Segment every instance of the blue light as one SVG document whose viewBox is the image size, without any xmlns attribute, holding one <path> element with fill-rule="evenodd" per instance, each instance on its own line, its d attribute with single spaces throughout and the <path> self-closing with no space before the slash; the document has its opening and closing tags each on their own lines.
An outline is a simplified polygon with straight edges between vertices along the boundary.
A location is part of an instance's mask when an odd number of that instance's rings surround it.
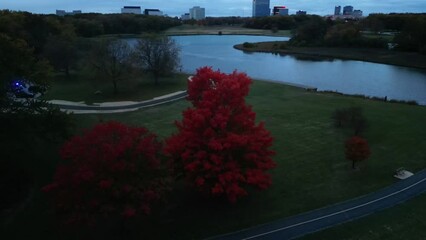
<svg viewBox="0 0 426 240">
<path fill-rule="evenodd" d="M 14 84 L 17 86 L 21 85 L 17 82 Z"/>
</svg>

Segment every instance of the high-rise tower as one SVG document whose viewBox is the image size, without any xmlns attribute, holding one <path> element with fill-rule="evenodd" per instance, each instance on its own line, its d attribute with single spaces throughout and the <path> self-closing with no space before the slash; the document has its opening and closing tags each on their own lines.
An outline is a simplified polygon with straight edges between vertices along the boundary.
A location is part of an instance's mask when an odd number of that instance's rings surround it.
<svg viewBox="0 0 426 240">
<path fill-rule="evenodd" d="M 353 11 L 353 7 L 351 6 L 345 6 L 343 9 L 343 15 L 352 15 Z"/>
<path fill-rule="evenodd" d="M 334 15 L 341 15 L 341 6 L 335 6 Z"/>
<path fill-rule="evenodd" d="M 255 17 L 271 16 L 270 15 L 270 0 L 253 0 L 253 12 L 252 16 Z"/>
</svg>

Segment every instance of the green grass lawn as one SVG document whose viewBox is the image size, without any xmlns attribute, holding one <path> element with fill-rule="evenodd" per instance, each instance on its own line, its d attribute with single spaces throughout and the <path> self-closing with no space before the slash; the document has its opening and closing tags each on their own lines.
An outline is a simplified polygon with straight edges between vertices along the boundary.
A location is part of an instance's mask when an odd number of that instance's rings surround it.
<svg viewBox="0 0 426 240">
<path fill-rule="evenodd" d="M 338 239 L 343 240 L 374 240 L 383 239 L 392 240 L 415 239 L 426 239 L 426 231 L 424 230 L 426 227 L 426 208 L 424 207 L 426 200 L 426 195 L 424 194 L 405 203 L 356 221 L 347 223 L 339 226 L 306 236 L 302 240 L 325 240 L 332 239 L 338 236 Z"/>
<path fill-rule="evenodd" d="M 274 159 L 279 166 L 273 170 L 273 186 L 266 191 L 260 192 L 253 190 L 248 197 L 235 204 L 221 203 L 203 199 L 186 188 L 182 182 L 176 183 L 167 205 L 151 217 L 130 224 L 126 235 L 140 239 L 198 239 L 244 228 L 307 211 L 371 192 L 394 183 L 393 173 L 399 166 L 415 172 L 426 167 L 426 129 L 423 125 L 426 121 L 426 108 L 422 106 L 413 106 L 360 99 L 338 95 L 308 92 L 302 89 L 275 83 L 255 81 L 247 101 L 257 114 L 257 121 L 264 121 L 275 139 L 273 148 L 277 153 Z M 116 227 L 106 227 L 85 231 L 69 231 L 59 227 L 43 195 L 37 192 L 30 202 L 16 212 L 4 231 L 6 238 L 24 239 L 31 238 L 56 239 L 68 239 L 96 238 L 113 239 Z M 181 118 L 181 112 L 189 106 L 185 100 L 161 106 L 128 113 L 97 115 L 74 115 L 78 126 L 77 133 L 83 128 L 92 126 L 100 121 L 121 121 L 128 124 L 147 127 L 163 138 L 176 131 L 173 121 Z M 349 133 L 333 127 L 331 116 L 334 109 L 357 106 L 362 108 L 370 126 L 364 135 L 370 144 L 372 155 L 357 172 L 351 169 L 351 164 L 344 156 L 344 143 Z M 47 182 L 40 181 L 40 187 Z"/>
<path fill-rule="evenodd" d="M 128 79 L 118 80 L 118 94 L 113 94 L 113 85 L 111 81 L 107 79 L 88 79 L 81 76 L 82 75 L 75 74 L 67 78 L 63 75 L 56 75 L 51 87 L 44 97 L 44 99 L 51 100 L 53 99 L 75 101 L 82 101 L 89 103 L 115 101 L 139 101 L 151 99 L 163 95 L 178 91 L 185 90 L 187 86 L 187 74 L 176 74 L 173 76 L 160 78 L 158 85 L 154 85 L 154 81 L 150 75 L 144 75 L 140 77 L 133 76 Z M 96 91 L 101 91 L 101 94 L 95 94 Z"/>
</svg>

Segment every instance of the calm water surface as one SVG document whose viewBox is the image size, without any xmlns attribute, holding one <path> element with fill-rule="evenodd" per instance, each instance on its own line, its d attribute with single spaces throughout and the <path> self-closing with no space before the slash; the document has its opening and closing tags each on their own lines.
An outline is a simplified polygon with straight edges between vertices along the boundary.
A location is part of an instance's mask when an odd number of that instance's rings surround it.
<svg viewBox="0 0 426 240">
<path fill-rule="evenodd" d="M 181 46 L 181 62 L 183 71 L 193 73 L 198 68 L 204 66 L 211 66 L 224 72 L 231 72 L 236 69 L 246 73 L 254 79 L 263 79 L 310 86 L 315 87 L 319 90 L 331 90 L 349 94 L 362 94 L 370 96 L 385 97 L 389 99 L 414 100 L 421 104 L 426 105 L 426 70 L 422 70 L 367 62 L 346 60 L 308 59 L 302 59 L 287 55 L 283 56 L 269 53 L 247 53 L 234 49 L 233 45 L 245 42 L 278 41 L 289 39 L 281 37 L 251 36 L 216 36 L 200 35 L 196 36 L 176 36 L 172 38 Z"/>
</svg>

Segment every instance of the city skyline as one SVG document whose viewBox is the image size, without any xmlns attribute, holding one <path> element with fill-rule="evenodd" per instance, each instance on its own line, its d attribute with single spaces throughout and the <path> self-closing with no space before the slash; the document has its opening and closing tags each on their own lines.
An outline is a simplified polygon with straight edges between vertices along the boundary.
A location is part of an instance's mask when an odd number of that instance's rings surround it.
<svg viewBox="0 0 426 240">
<path fill-rule="evenodd" d="M 251 17 L 252 13 L 252 0 L 217 0 L 213 2 L 206 0 L 195 0 L 191 1 L 183 0 L 172 0 L 165 2 L 160 2 L 157 0 L 146 0 L 144 1 L 130 0 L 119 1 L 115 0 L 40 0 L 33 2 L 26 0 L 1 0 L 0 9 L 8 9 L 18 11 L 27 11 L 35 13 L 53 14 L 58 10 L 72 11 L 73 10 L 82 10 L 83 13 L 93 12 L 106 13 L 120 13 L 122 6 L 141 6 L 142 9 L 149 8 L 155 8 L 170 16 L 180 16 L 194 6 L 200 6 L 206 8 L 206 16 L 234 16 Z M 319 0 L 315 1 L 309 0 L 288 0 L 284 1 L 274 0 L 270 0 L 270 7 L 284 5 L 289 9 L 290 14 L 294 14 L 299 10 L 307 11 L 309 14 L 330 15 L 334 14 L 334 7 L 340 5 L 342 6 L 351 5 L 363 11 L 365 16 L 371 13 L 410 12 L 418 13 L 421 12 L 426 12 L 426 1 L 422 0 L 389 0 L 385 1 L 367 0 Z"/>
</svg>

